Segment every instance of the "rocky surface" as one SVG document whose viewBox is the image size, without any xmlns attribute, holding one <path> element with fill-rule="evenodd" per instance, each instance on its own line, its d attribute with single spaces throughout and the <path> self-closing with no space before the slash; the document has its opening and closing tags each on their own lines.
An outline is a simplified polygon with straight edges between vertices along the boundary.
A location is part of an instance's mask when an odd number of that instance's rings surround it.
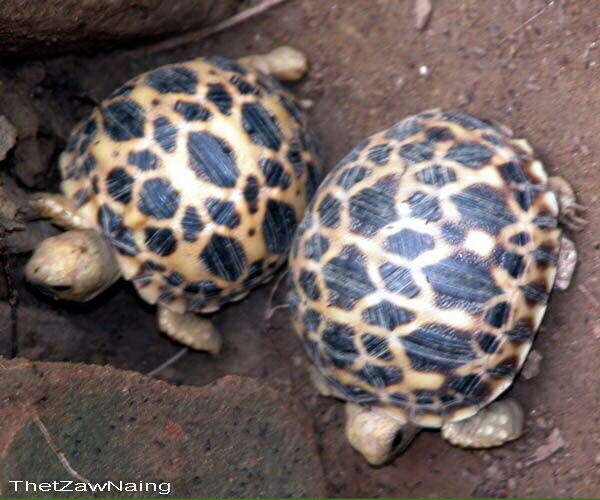
<svg viewBox="0 0 600 500">
<path fill-rule="evenodd" d="M 16 140 L 17 133 L 16 129 L 5 116 L 0 116 L 0 161 L 4 160 L 8 151 L 10 151 L 15 144 Z"/>
<path fill-rule="evenodd" d="M 0 5 L 0 53 L 37 56 L 43 53 L 54 53 L 58 50 L 76 51 L 106 48 L 120 42 L 135 42 L 164 35 L 174 34 L 212 24 L 232 14 L 240 4 L 240 0 L 172 0 L 166 2 L 162 0 L 46 0 L 32 2 L 28 0 L 1 0 Z"/>
</svg>

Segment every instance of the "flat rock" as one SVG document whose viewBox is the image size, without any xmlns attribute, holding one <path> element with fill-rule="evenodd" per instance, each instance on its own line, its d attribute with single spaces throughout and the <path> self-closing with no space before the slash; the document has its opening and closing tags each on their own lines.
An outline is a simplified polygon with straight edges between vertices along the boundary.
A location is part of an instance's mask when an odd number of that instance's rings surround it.
<svg viewBox="0 0 600 500">
<path fill-rule="evenodd" d="M 232 14 L 239 4 L 239 0 L 137 0 L 133 2 L 129 0 L 48 0 L 32 2 L 28 0 L 1 0 L 0 5 L 0 54 L 29 54 L 54 53 L 58 50 L 77 51 L 107 47 L 119 42 L 130 41 L 179 33 L 215 23 Z"/>
<path fill-rule="evenodd" d="M 76 480 L 74 475 L 93 483 L 108 481 L 150 481 L 170 483 L 172 497 L 322 497 L 327 495 L 312 430 L 306 415 L 269 386 L 247 377 L 227 376 L 203 387 L 175 386 L 131 372 L 89 365 L 0 359 L 0 490 L 3 496 L 41 496 L 32 492 L 15 492 L 12 481 Z M 113 492 L 100 496 L 159 496 L 150 492 Z M 91 496 L 73 492 L 49 494 L 53 496 Z"/>
</svg>

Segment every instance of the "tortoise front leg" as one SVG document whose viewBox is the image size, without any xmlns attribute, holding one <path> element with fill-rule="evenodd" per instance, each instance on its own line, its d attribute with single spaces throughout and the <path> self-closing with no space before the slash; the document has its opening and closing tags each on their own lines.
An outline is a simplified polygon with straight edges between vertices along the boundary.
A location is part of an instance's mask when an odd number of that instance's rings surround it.
<svg viewBox="0 0 600 500">
<path fill-rule="evenodd" d="M 555 194 L 559 207 L 559 221 L 568 228 L 577 231 L 582 230 L 587 223 L 586 219 L 580 216 L 580 213 L 584 211 L 585 207 L 577 202 L 574 190 L 568 181 L 559 176 L 553 176 L 548 179 L 548 188 Z M 561 245 L 558 258 L 556 279 L 553 287 L 561 291 L 567 289 L 570 284 L 578 259 L 578 255 L 576 247 L 572 240 L 563 235 L 561 238 Z"/>
<path fill-rule="evenodd" d="M 92 229 L 91 225 L 83 218 L 77 214 L 77 210 L 73 203 L 62 195 L 47 193 L 37 193 L 31 197 L 29 202 L 30 216 L 40 218 L 50 219 L 56 225 L 66 229 Z"/>
<path fill-rule="evenodd" d="M 577 202 L 574 190 L 568 181 L 559 176 L 553 176 L 548 179 L 548 187 L 556 196 L 559 206 L 559 218 L 560 222 L 570 229 L 577 231 L 581 231 L 587 223 L 586 219 L 580 216 L 581 212 L 585 211 L 585 207 Z"/>
<path fill-rule="evenodd" d="M 221 349 L 222 343 L 221 336 L 211 321 L 201 317 L 193 313 L 175 313 L 164 306 L 158 305 L 158 320 L 159 328 L 173 339 L 193 349 L 198 350 L 207 351 L 214 355 L 218 355 Z"/>
<path fill-rule="evenodd" d="M 578 261 L 578 254 L 574 241 L 563 235 L 561 238 L 561 244 L 559 252 L 554 288 L 561 291 L 566 290 L 569 286 L 573 277 L 576 265 Z"/>
<path fill-rule="evenodd" d="M 472 417 L 457 422 L 445 423 L 442 428 L 442 436 L 453 445 L 465 448 L 487 448 L 499 446 L 507 442 L 518 438 L 523 434 L 524 414 L 519 404 L 514 399 L 505 399 L 493 403 L 480 410 Z"/>
</svg>

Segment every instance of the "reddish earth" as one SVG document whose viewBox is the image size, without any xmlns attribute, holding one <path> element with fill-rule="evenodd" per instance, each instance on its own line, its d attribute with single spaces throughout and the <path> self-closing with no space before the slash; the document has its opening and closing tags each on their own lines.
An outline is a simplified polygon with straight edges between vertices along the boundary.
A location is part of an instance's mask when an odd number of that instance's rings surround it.
<svg viewBox="0 0 600 500">
<path fill-rule="evenodd" d="M 287 396 L 301 402 L 312 416 L 331 496 L 550 496 L 589 497 L 600 496 L 600 281 L 599 197 L 600 183 L 600 4 L 594 0 L 540 0 L 436 2 L 427 29 L 416 30 L 412 0 L 293 0 L 253 21 L 200 43 L 159 55 L 132 57 L 127 51 L 23 63 L 3 69 L 5 88 L 17 80 L 29 88 L 38 108 L 61 109 L 57 127 L 65 135 L 71 125 L 90 110 L 93 103 L 129 77 L 158 65 L 199 55 L 218 54 L 238 56 L 288 43 L 306 51 L 312 64 L 310 75 L 293 89 L 302 97 L 313 100 L 312 120 L 321 137 L 327 169 L 332 167 L 356 142 L 410 114 L 431 107 L 457 108 L 504 124 L 530 141 L 551 172 L 571 179 L 581 200 L 589 207 L 587 228 L 574 236 L 582 256 L 574 284 L 567 292 L 555 294 L 534 348 L 542 355 L 539 374 L 527 380 L 520 376 L 510 393 L 524 404 L 528 417 L 524 437 L 506 447 L 489 451 L 464 451 L 445 444 L 436 432 L 422 433 L 403 456 L 384 468 L 372 469 L 344 442 L 341 404 L 314 396 L 308 380 L 301 348 L 291 332 L 286 311 L 278 312 L 270 325 L 263 320 L 270 288 L 257 289 L 244 303 L 227 307 L 216 318 L 225 338 L 225 351 L 219 359 L 191 352 L 159 375 L 174 384 L 203 385 L 225 374 L 250 375 L 271 383 Z M 32 359 L 76 361 L 111 366 L 147 373 L 181 349 L 156 331 L 153 309 L 140 301 L 130 285 L 122 282 L 93 302 L 82 306 L 52 302 L 32 294 L 22 283 L 23 257 L 10 257 L 10 276 L 18 294 L 18 356 Z M 10 334 L 8 307 L 1 307 L 0 345 L 8 355 Z M 55 164 L 38 185 L 57 187 Z M 29 69 L 44 72 L 40 84 Z M 550 456 L 546 455 L 563 439 L 564 445 Z M 285 301 L 281 290 L 275 300 Z"/>
<path fill-rule="evenodd" d="M 10 393 L 10 400 L 3 400 L 0 407 L 0 496 L 23 496 L 25 480 L 35 483 L 74 479 L 100 483 L 107 481 L 136 481 L 169 483 L 171 496 L 184 498 L 209 497 L 323 497 L 326 489 L 320 458 L 308 419 L 302 417 L 302 409 L 288 403 L 277 391 L 252 378 L 228 376 L 202 387 L 177 387 L 136 373 L 83 364 L 34 362 L 18 360 L 0 360 L 3 375 L 0 379 L 0 394 Z M 161 496 L 148 489 L 124 495 L 136 497 Z M 90 497 L 90 494 L 65 494 L 63 489 L 58 497 Z M 105 488 L 99 497 L 120 496 L 115 489 L 110 496 Z"/>
</svg>

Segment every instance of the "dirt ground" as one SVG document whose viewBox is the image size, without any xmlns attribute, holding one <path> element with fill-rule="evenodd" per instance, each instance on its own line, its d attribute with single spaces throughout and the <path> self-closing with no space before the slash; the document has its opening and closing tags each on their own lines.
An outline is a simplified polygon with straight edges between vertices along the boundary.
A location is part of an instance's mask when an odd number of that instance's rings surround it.
<svg viewBox="0 0 600 500">
<path fill-rule="evenodd" d="M 307 380 L 303 353 L 290 328 L 286 311 L 279 311 L 268 325 L 264 318 L 270 286 L 259 289 L 242 303 L 227 307 L 215 317 L 225 337 L 225 351 L 218 360 L 201 353 L 188 353 L 159 376 L 175 384 L 202 385 L 225 374 L 242 374 L 264 379 L 304 404 L 313 417 L 331 496 L 474 496 L 600 497 L 600 239 L 596 232 L 600 227 L 600 4 L 595 0 L 463 0 L 459 2 L 433 1 L 433 14 L 426 30 L 416 30 L 412 0 L 291 0 L 278 9 L 206 41 L 158 55 L 132 55 L 127 51 L 89 56 L 73 56 L 3 67 L 4 85 L 41 69 L 44 78 L 31 78 L 31 98 L 60 108 L 65 130 L 90 111 L 92 104 L 128 78 L 158 65 L 200 55 L 240 56 L 288 43 L 305 51 L 311 60 L 311 73 L 292 90 L 315 103 L 310 115 L 321 140 L 328 169 L 362 139 L 415 112 L 434 107 L 459 109 L 505 124 L 530 141 L 552 174 L 560 174 L 571 180 L 588 211 L 589 226 L 575 236 L 582 260 L 570 290 L 554 294 L 545 320 L 533 347 L 541 354 L 540 373 L 527 379 L 521 375 L 509 393 L 524 404 L 528 415 L 524 437 L 510 445 L 489 451 L 467 451 L 450 447 L 436 432 L 423 432 L 402 456 L 386 467 L 371 468 L 344 442 L 342 404 L 315 396 Z M 35 294 L 23 284 L 22 269 L 26 257 L 10 257 L 10 276 L 18 294 L 17 321 L 17 355 L 31 359 L 80 361 L 148 373 L 182 348 L 157 332 L 153 308 L 143 303 L 128 283 L 120 283 L 92 302 L 82 306 L 52 302 Z M 11 327 L 7 307 L 1 309 L 0 337 L 7 356 Z M 44 177 L 48 187 L 57 187 L 56 164 Z M 283 287 L 275 297 L 278 304 L 284 301 Z"/>
</svg>

